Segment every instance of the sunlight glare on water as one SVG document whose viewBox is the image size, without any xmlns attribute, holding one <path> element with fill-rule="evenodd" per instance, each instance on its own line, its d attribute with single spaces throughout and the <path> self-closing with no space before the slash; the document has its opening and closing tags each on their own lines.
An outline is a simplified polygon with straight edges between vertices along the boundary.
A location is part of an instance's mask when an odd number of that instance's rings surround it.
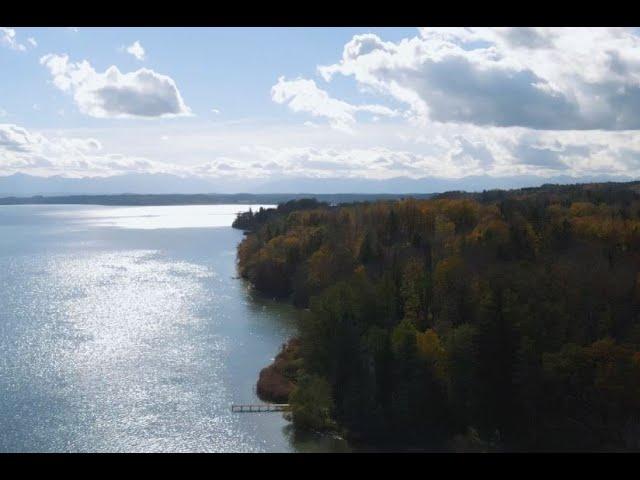
<svg viewBox="0 0 640 480">
<path fill-rule="evenodd" d="M 253 391 L 259 370 L 271 361 L 281 345 L 293 332 L 295 312 L 291 307 L 255 298 L 235 270 L 235 249 L 243 233 L 228 227 L 240 205 L 183 207 L 9 206 L 0 209 L 0 451 L 234 451 L 295 451 L 287 432 L 287 423 L 280 414 L 232 415 L 230 404 L 259 402 Z"/>
<path fill-rule="evenodd" d="M 239 212 L 246 211 L 250 208 L 255 211 L 262 207 L 267 209 L 275 205 L 192 205 L 190 206 L 162 206 L 118 207 L 90 207 L 82 212 L 78 221 L 95 226 L 112 226 L 121 228 L 142 229 L 183 228 L 229 227 Z M 62 210 L 48 213 L 52 215 L 67 216 L 74 216 L 78 213 Z"/>
</svg>

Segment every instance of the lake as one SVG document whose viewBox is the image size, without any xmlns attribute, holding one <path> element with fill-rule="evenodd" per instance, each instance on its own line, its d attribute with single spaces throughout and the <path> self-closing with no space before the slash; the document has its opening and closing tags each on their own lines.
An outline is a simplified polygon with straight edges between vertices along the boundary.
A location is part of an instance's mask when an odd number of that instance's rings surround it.
<svg viewBox="0 0 640 480">
<path fill-rule="evenodd" d="M 243 233 L 229 227 L 237 212 L 251 206 L 233 205 L 139 207 L 107 207 L 80 205 L 0 206 L 0 452 L 277 452 L 346 450 L 341 441 L 312 435 L 296 436 L 280 413 L 231 413 L 232 403 L 258 403 L 254 388 L 260 369 L 270 363 L 284 341 L 295 332 L 297 311 L 288 305 L 259 297 L 236 275 L 236 247 Z"/>
</svg>

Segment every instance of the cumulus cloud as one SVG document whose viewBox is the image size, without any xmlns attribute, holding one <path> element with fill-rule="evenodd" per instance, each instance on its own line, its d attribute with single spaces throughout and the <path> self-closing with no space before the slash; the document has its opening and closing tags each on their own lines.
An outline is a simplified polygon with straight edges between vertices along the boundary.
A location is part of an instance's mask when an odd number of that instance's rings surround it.
<svg viewBox="0 0 640 480">
<path fill-rule="evenodd" d="M 33 132 L 14 124 L 0 124 L 0 174 L 5 175 L 20 172 L 46 176 L 61 174 L 65 176 L 101 176 L 137 172 L 174 172 L 171 166 L 140 157 L 105 152 L 101 142 L 92 137 L 78 138 L 58 137 L 56 138 Z"/>
<path fill-rule="evenodd" d="M 145 50 L 138 40 L 134 42 L 134 43 L 127 47 L 126 48 L 126 52 L 130 54 L 136 58 L 137 60 L 141 61 L 145 59 Z"/>
<path fill-rule="evenodd" d="M 545 169 L 558 170 L 567 170 L 569 166 L 560 160 L 560 152 L 553 149 L 533 145 L 519 144 L 514 151 L 514 155 L 517 162 L 522 164 L 541 167 Z"/>
<path fill-rule="evenodd" d="M 281 76 L 271 90 L 271 97 L 274 102 L 287 105 L 292 111 L 309 113 L 313 116 L 326 118 L 332 127 L 347 132 L 351 132 L 356 120 L 354 115 L 358 112 L 363 112 L 392 117 L 399 113 L 383 105 L 355 105 L 333 98 L 325 91 L 319 88 L 313 80 L 299 78 L 292 80 L 287 80 Z"/>
<path fill-rule="evenodd" d="M 574 131 L 548 131 L 440 124 L 433 125 L 429 133 L 418 141 L 411 137 L 421 135 L 422 128 L 402 126 L 380 128 L 372 125 L 367 133 L 368 141 L 356 138 L 348 142 L 337 142 L 329 138 L 324 143 L 320 138 L 327 135 L 326 129 L 307 129 L 310 140 L 299 140 L 296 146 L 281 146 L 251 149 L 245 157 L 264 165 L 271 163 L 270 169 L 259 170 L 265 175 L 390 179 L 396 177 L 420 178 L 424 177 L 459 178 L 471 175 L 487 175 L 497 177 L 526 175 L 549 177 L 560 174 L 577 178 L 603 174 L 636 177 L 640 176 L 640 136 L 635 132 L 617 132 L 584 130 Z M 409 133 L 409 137 L 392 141 L 390 131 Z M 304 144 L 314 143 L 310 148 Z"/>
<path fill-rule="evenodd" d="M 471 141 L 464 137 L 459 135 L 454 138 L 454 142 L 458 148 L 456 150 L 452 155 L 453 160 L 460 162 L 474 161 L 484 169 L 489 169 L 495 161 L 494 155 L 484 142 Z"/>
<path fill-rule="evenodd" d="M 216 160 L 194 170 L 194 174 L 208 176 L 233 176 L 237 178 L 296 178 L 389 179 L 398 177 L 421 178 L 425 177 L 460 178 L 471 175 L 509 176 L 532 175 L 547 177 L 560 174 L 576 177 L 598 174 L 637 175 L 640 167 L 640 142 L 625 133 L 612 133 L 599 138 L 585 138 L 570 132 L 559 140 L 554 136 L 522 131 L 517 134 L 503 129 L 484 129 L 476 127 L 464 130 L 445 128 L 432 137 L 418 143 L 393 144 L 381 136 L 376 142 L 365 145 L 355 139 L 351 142 L 339 142 L 331 146 L 311 139 L 328 135 L 325 127 L 318 127 L 319 131 L 309 129 L 308 140 L 268 146 L 264 145 L 247 146 L 226 152 Z M 311 142 L 315 146 L 303 146 Z"/>
<path fill-rule="evenodd" d="M 324 149 L 309 149 L 287 157 L 287 172 L 304 176 L 360 178 L 385 179 L 399 176 L 418 177 L 433 175 L 443 170 L 442 160 L 429 155 L 421 154 L 405 151 L 393 150 L 383 147 L 368 148 Z"/>
<path fill-rule="evenodd" d="M 30 150 L 30 145 L 36 143 L 36 140 L 24 129 L 15 125 L 6 124 L 4 125 L 0 125 L 0 148 L 8 151 L 19 152 L 26 152 Z"/>
<path fill-rule="evenodd" d="M 358 128 L 358 135 L 346 136 L 327 124 L 319 124 L 312 128 L 303 125 L 269 126 L 214 124 L 185 128 L 178 124 L 171 128 L 149 123 L 133 136 L 128 128 L 68 131 L 34 132 L 15 125 L 0 124 L 0 174 L 23 172 L 37 175 L 102 176 L 131 172 L 146 173 L 166 173 L 235 180 L 239 183 L 251 179 L 334 178 L 348 179 L 437 178 L 459 178 L 478 175 L 497 177 L 533 176 L 546 177 L 561 175 L 578 179 L 595 175 L 640 176 L 640 135 L 631 131 L 547 131 L 518 128 L 482 127 L 470 125 L 432 124 L 427 134 L 419 125 L 365 123 Z"/>
<path fill-rule="evenodd" d="M 220 159 L 207 165 L 206 169 L 198 168 L 199 173 L 214 176 L 229 175 L 246 178 L 291 177 L 336 178 L 374 178 L 381 179 L 404 175 L 409 176 L 422 176 L 438 171 L 439 159 L 409 152 L 395 151 L 383 147 L 363 148 L 352 148 L 279 147 L 256 146 L 251 148 L 241 157 Z M 250 152 L 252 161 L 248 163 L 246 154 Z"/>
<path fill-rule="evenodd" d="M 640 129 L 640 38 L 634 30 L 621 28 L 484 28 L 423 28 L 419 35 L 396 42 L 387 42 L 373 34 L 355 35 L 344 47 L 342 57 L 338 63 L 319 67 L 319 72 L 329 82 L 335 74 L 351 76 L 361 85 L 407 104 L 416 119 L 507 127 L 516 126 L 547 130 L 597 129 L 616 130 Z"/>
<path fill-rule="evenodd" d="M 52 76 L 54 85 L 62 91 L 72 94 L 75 102 L 81 112 L 95 118 L 153 118 L 191 115 L 190 109 L 185 104 L 173 79 L 149 69 L 142 68 L 133 72 L 123 73 L 115 66 L 111 66 L 103 73 L 97 72 L 86 60 L 76 63 L 70 62 L 67 55 L 47 54 L 40 59 L 40 63 L 48 69 Z"/>
<path fill-rule="evenodd" d="M 20 51 L 26 51 L 27 47 L 25 45 L 18 42 L 16 33 L 15 29 L 10 28 L 6 27 L 0 27 L 0 45 L 3 45 L 13 50 Z"/>
</svg>

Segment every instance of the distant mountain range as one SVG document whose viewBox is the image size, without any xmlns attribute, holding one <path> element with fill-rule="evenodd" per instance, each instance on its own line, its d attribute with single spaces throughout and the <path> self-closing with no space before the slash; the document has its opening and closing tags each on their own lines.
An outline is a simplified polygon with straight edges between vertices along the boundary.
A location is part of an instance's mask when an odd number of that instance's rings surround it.
<svg viewBox="0 0 640 480">
<path fill-rule="evenodd" d="M 167 174 L 131 174 L 103 177 L 67 178 L 59 176 L 41 177 L 18 173 L 8 176 L 0 177 L 0 197 L 25 197 L 29 196 L 141 194 L 186 194 L 209 193 L 225 194 L 236 193 L 269 194 L 273 193 L 288 194 L 310 193 L 319 194 L 353 193 L 360 194 L 382 194 L 435 193 L 456 190 L 463 190 L 471 192 L 494 189 L 506 189 L 538 186 L 547 183 L 564 184 L 615 181 L 629 181 L 635 178 L 618 176 L 599 176 L 576 178 L 565 176 L 545 178 L 534 176 L 493 177 L 487 176 L 470 176 L 458 179 L 447 179 L 428 177 L 416 179 L 405 177 L 398 177 L 386 180 L 343 178 L 291 178 L 270 180 L 234 179 L 215 180 L 196 177 L 184 178 Z"/>
</svg>

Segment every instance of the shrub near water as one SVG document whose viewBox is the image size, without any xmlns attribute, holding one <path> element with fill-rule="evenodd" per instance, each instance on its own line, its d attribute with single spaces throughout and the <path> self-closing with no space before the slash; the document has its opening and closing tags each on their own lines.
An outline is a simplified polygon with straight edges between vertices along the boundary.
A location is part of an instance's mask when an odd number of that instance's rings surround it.
<svg viewBox="0 0 640 480">
<path fill-rule="evenodd" d="M 277 403 L 288 403 L 290 394 L 294 388 L 294 383 L 297 379 L 301 364 L 301 360 L 299 352 L 300 346 L 300 342 L 298 338 L 293 338 L 283 345 L 281 350 L 271 365 L 261 370 L 257 384 L 256 390 L 259 397 L 264 400 Z"/>
</svg>

